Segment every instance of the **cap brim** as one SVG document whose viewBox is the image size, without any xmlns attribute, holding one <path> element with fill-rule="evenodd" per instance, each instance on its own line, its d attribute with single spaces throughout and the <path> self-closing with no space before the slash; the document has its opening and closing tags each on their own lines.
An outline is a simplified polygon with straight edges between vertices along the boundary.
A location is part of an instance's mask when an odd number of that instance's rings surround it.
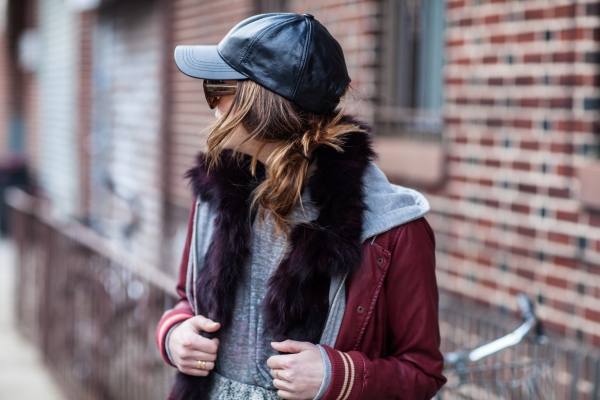
<svg viewBox="0 0 600 400">
<path fill-rule="evenodd" d="M 191 77 L 200 79 L 223 80 L 242 80 L 249 78 L 231 67 L 222 59 L 217 50 L 217 45 L 181 45 L 176 47 L 174 56 L 176 64 L 181 72 Z"/>
</svg>

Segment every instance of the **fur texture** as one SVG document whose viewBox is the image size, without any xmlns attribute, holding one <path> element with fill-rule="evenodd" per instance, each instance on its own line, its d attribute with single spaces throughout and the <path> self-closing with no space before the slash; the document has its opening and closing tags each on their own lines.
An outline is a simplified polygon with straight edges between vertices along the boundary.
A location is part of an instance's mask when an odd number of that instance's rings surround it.
<svg viewBox="0 0 600 400">
<path fill-rule="evenodd" d="M 320 210 L 319 216 L 308 224 L 297 224 L 290 233 L 289 251 L 269 280 L 266 296 L 262 305 L 265 318 L 265 328 L 277 340 L 292 339 L 318 343 L 327 318 L 329 306 L 328 296 L 331 277 L 340 274 L 350 274 L 361 265 L 362 256 L 360 239 L 365 206 L 362 178 L 369 163 L 375 156 L 370 135 L 358 131 L 346 135 L 342 153 L 328 147 L 316 149 L 317 168 L 307 183 L 313 201 Z M 199 313 L 221 323 L 217 336 L 230 326 L 238 283 L 250 254 L 250 241 L 252 217 L 249 210 L 250 195 L 256 184 L 256 180 L 264 176 L 264 167 L 256 177 L 250 175 L 249 166 L 250 156 L 234 157 L 231 151 L 224 151 L 218 168 L 207 172 L 203 153 L 198 154 L 196 166 L 187 172 L 194 193 L 202 200 L 209 203 L 217 213 L 214 232 L 204 263 L 195 285 Z M 202 394 L 208 392 L 208 379 L 179 375 L 169 399 L 203 399 Z M 343 122 L 352 122 L 369 132 L 371 127 L 345 116 Z"/>
</svg>

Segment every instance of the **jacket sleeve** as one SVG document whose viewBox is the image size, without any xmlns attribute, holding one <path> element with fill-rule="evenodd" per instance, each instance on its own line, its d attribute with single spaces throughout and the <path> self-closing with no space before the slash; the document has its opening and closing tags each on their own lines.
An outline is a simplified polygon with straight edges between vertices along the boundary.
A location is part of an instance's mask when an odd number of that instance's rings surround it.
<svg viewBox="0 0 600 400">
<path fill-rule="evenodd" d="M 385 296 L 377 301 L 386 301 L 387 317 L 387 357 L 370 359 L 362 352 L 356 351 L 342 352 L 325 346 L 332 365 L 332 376 L 330 386 L 323 400 L 338 399 L 383 399 L 430 400 L 447 380 L 442 374 L 443 364 L 443 356 L 439 349 L 440 339 L 438 316 L 438 292 L 435 271 L 435 239 L 432 229 L 423 217 L 398 228 L 393 235 L 388 273 L 383 283 Z"/>
<path fill-rule="evenodd" d="M 191 245 L 195 206 L 195 200 L 192 205 L 188 221 L 188 225 L 185 245 L 179 271 L 178 283 L 176 289 L 179 298 L 173 309 L 165 311 L 157 326 L 155 337 L 159 350 L 163 358 L 170 366 L 176 366 L 170 361 L 166 347 L 166 339 L 171 329 L 176 325 L 194 316 L 193 312 L 187 297 L 186 288 L 187 271 L 188 267 L 189 255 Z"/>
</svg>

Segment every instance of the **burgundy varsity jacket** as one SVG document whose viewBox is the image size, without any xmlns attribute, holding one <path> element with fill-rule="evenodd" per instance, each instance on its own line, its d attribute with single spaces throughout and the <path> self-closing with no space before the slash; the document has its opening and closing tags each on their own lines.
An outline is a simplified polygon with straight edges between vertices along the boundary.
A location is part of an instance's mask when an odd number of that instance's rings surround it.
<svg viewBox="0 0 600 400">
<path fill-rule="evenodd" d="M 331 383 L 323 400 L 350 399 L 384 399 L 429 400 L 447 380 L 442 374 L 443 356 L 439 350 L 440 338 L 438 319 L 438 293 L 435 274 L 435 240 L 433 232 L 424 217 L 399 226 L 363 243 L 363 259 L 361 267 L 346 280 L 346 309 L 334 348 L 324 346 L 332 364 Z M 186 279 L 193 218 L 193 207 L 181 264 L 177 292 L 180 299 L 174 308 L 165 312 L 157 327 L 156 340 L 161 353 L 166 362 L 172 365 L 168 359 L 165 348 L 166 335 L 172 326 L 194 316 L 186 295 Z"/>
</svg>

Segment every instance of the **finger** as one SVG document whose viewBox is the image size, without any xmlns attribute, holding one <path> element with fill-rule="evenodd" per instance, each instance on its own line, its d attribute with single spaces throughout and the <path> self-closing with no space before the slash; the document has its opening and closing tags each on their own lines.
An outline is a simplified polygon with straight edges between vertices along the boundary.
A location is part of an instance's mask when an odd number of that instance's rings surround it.
<svg viewBox="0 0 600 400">
<path fill-rule="evenodd" d="M 187 349 L 182 352 L 179 355 L 182 360 L 198 360 L 211 361 L 215 361 L 217 357 L 217 353 L 209 353 L 196 350 L 187 350 Z"/>
<path fill-rule="evenodd" d="M 195 369 L 199 371 L 208 371 L 213 370 L 215 365 L 214 362 L 206 361 L 204 365 L 204 369 L 200 368 L 198 368 L 198 360 L 182 360 L 180 364 L 182 368 L 190 370 Z M 200 363 L 200 366 L 202 366 L 202 363 Z"/>
<path fill-rule="evenodd" d="M 205 338 L 195 333 L 191 332 L 186 332 L 183 337 L 182 343 L 183 349 L 194 350 L 204 352 L 212 354 L 216 354 L 218 349 L 219 344 L 218 340 L 213 340 Z"/>
<path fill-rule="evenodd" d="M 286 359 L 286 357 L 290 357 L 290 355 L 279 355 L 275 356 L 271 356 L 267 361 L 267 366 L 268 366 L 272 369 L 284 369 L 287 364 Z"/>
<path fill-rule="evenodd" d="M 304 350 L 308 350 L 308 349 L 312 348 L 313 344 L 309 342 L 302 342 L 290 340 L 287 340 L 282 342 L 271 342 L 272 347 L 276 350 L 281 352 L 288 353 L 298 353 Z"/>
<path fill-rule="evenodd" d="M 183 373 L 187 375 L 197 376 L 204 377 L 208 375 L 210 371 L 206 370 L 200 370 L 193 368 L 180 368 L 179 370 Z"/>
<path fill-rule="evenodd" d="M 271 376 L 275 379 L 288 381 L 290 380 L 285 379 L 285 377 L 282 369 L 271 369 L 270 372 Z"/>
<path fill-rule="evenodd" d="M 215 332 L 220 328 L 220 324 L 207 318 L 203 316 L 199 315 L 191 318 L 187 320 L 193 327 L 199 331 L 211 332 Z"/>
<path fill-rule="evenodd" d="M 292 386 L 290 383 L 280 379 L 274 379 L 273 382 L 273 387 L 274 385 L 277 389 L 285 391 L 290 393 L 289 394 L 293 393 Z"/>
<path fill-rule="evenodd" d="M 279 397 L 283 399 L 296 399 L 296 397 L 294 397 L 293 393 L 283 390 L 278 390 L 277 394 L 278 396 Z"/>
</svg>

